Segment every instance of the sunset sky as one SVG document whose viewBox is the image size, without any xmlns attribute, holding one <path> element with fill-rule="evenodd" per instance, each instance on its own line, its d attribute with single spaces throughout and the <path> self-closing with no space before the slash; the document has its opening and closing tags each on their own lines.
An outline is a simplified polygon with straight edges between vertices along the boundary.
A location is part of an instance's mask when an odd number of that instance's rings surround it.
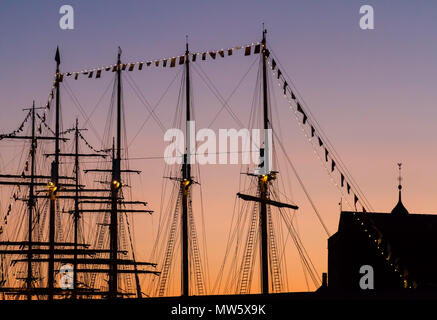
<svg viewBox="0 0 437 320">
<path fill-rule="evenodd" d="M 45 105 L 51 88 L 55 66 L 54 58 L 56 46 L 60 47 L 62 73 L 116 63 L 117 46 L 121 46 L 123 62 L 131 62 L 176 56 L 184 53 L 186 34 L 192 51 L 216 50 L 261 41 L 262 22 L 268 30 L 267 43 L 293 81 L 313 114 L 376 212 L 390 212 L 397 200 L 397 162 L 403 162 L 403 202 L 410 213 L 437 213 L 436 127 L 437 23 L 437 3 L 431 0 L 403 1 L 339 1 L 248 1 L 101 1 L 21 1 L 2 1 L 0 9 L 0 105 L 0 134 L 15 130 L 24 116 L 23 108 L 29 107 L 34 99 L 37 106 Z M 340 195 L 302 133 L 279 88 L 275 95 L 276 115 L 288 153 L 311 195 L 331 234 L 335 233 L 338 224 Z M 213 281 L 224 254 L 224 244 L 229 228 L 240 172 L 240 165 L 207 165 L 201 167 L 210 270 Z M 248 76 L 228 103 L 244 124 L 248 123 L 258 67 L 258 56 L 244 57 L 241 52 L 235 56 L 198 63 L 226 99 L 255 60 Z M 133 159 L 129 166 L 142 170 L 141 187 L 133 187 L 134 198 L 146 200 L 155 215 L 135 218 L 136 246 L 139 259 L 149 259 L 152 240 L 158 224 L 164 160 Z M 162 156 L 164 151 L 163 131 L 152 119 L 137 133 L 149 113 L 124 81 L 128 142 L 136 137 L 129 146 L 129 157 L 136 158 Z M 327 238 L 295 178 L 290 172 L 291 191 L 284 191 L 300 208 L 296 212 L 300 235 L 319 273 L 327 271 Z M 151 68 L 129 74 L 153 107 L 182 67 L 172 68 Z M 194 106 L 198 129 L 208 126 L 222 105 L 193 71 L 192 78 Z M 104 72 L 101 79 L 67 80 L 88 116 L 114 76 Z M 176 108 L 181 73 L 155 112 L 166 128 L 170 128 Z M 71 127 L 76 116 L 84 123 L 83 114 L 72 102 L 70 96 L 63 92 L 62 101 L 64 130 Z M 289 261 L 289 290 L 296 291 L 307 290 L 299 261 Z M 111 89 L 89 120 L 97 131 L 103 136 Z M 361 30 L 359 26 L 359 9 L 362 4 L 372 5 L 375 12 L 375 30 Z M 63 3 L 74 7 L 75 30 L 60 30 L 58 10 Z M 13 152 L 0 142 L 0 173 L 19 171 L 15 163 L 5 166 L 13 156 Z M 225 109 L 211 128 L 238 128 Z M 90 142 L 100 147 L 99 141 L 90 127 L 86 134 Z M 2 199 L 1 210 L 7 209 L 7 199 Z"/>
</svg>

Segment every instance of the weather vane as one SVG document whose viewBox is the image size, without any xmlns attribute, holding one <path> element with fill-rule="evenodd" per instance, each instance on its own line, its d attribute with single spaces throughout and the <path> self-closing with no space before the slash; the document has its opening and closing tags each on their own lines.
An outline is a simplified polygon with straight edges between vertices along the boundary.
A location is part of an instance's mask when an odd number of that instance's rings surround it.
<svg viewBox="0 0 437 320">
<path fill-rule="evenodd" d="M 398 187 L 400 191 L 402 188 L 402 171 L 401 173 L 402 167 L 402 163 L 397 163 L 399 171 L 398 181 L 399 183 Z"/>
</svg>

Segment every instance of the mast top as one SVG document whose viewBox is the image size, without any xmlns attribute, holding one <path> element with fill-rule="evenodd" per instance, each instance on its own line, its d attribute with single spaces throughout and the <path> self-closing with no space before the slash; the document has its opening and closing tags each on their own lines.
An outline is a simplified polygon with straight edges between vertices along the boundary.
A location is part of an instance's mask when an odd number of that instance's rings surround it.
<svg viewBox="0 0 437 320">
<path fill-rule="evenodd" d="M 57 67 L 59 66 L 61 62 L 60 59 L 59 47 L 57 46 L 55 57 L 55 61 L 57 62 Z"/>
<path fill-rule="evenodd" d="M 188 56 L 189 50 L 188 39 L 188 35 L 186 35 L 186 53 Z"/>
<path fill-rule="evenodd" d="M 265 28 L 264 23 L 262 23 L 263 32 L 263 36 L 262 40 L 263 44 L 265 44 L 267 31 Z"/>
<path fill-rule="evenodd" d="M 120 46 L 118 46 L 118 61 L 120 61 L 122 52 L 122 50 Z"/>
</svg>

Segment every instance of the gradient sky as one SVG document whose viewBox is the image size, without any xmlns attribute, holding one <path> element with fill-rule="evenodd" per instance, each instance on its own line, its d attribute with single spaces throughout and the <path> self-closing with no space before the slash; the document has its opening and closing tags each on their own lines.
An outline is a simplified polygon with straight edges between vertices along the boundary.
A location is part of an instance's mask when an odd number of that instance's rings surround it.
<svg viewBox="0 0 437 320">
<path fill-rule="evenodd" d="M 187 1 L 2 1 L 0 7 L 0 95 L 1 99 L 0 126 L 2 133 L 14 130 L 23 117 L 22 108 L 30 105 L 33 99 L 39 105 L 45 105 L 55 70 L 54 56 L 56 45 L 61 49 L 62 71 L 73 71 L 114 63 L 118 46 L 123 47 L 123 61 L 137 61 L 178 55 L 184 52 L 185 35 L 189 35 L 190 48 L 194 51 L 224 48 L 261 40 L 261 22 L 268 28 L 268 42 L 324 130 L 375 210 L 381 212 L 391 211 L 396 202 L 397 162 L 404 162 L 404 204 L 410 212 L 425 213 L 437 212 L 435 197 L 437 191 L 435 162 L 437 158 L 435 125 L 437 93 L 435 82 L 437 73 L 437 4 L 433 1 L 314 1 Z M 340 196 L 300 131 L 286 104 L 278 98 L 277 106 L 283 137 L 291 156 L 332 234 L 337 230 Z M 211 265 L 219 265 L 223 256 L 223 239 L 229 227 L 234 196 L 238 189 L 239 166 L 209 166 L 201 169 L 206 206 L 206 217 Z M 301 236 L 320 273 L 327 271 L 326 237 L 297 184 L 293 181 L 291 198 L 299 205 L 298 218 Z M 249 58 L 233 57 L 202 66 L 226 98 L 253 61 L 253 56 Z M 135 196 L 147 200 L 155 211 L 159 210 L 163 161 L 136 160 L 130 164 L 148 172 Z M 154 105 L 176 72 L 177 70 L 152 70 L 132 75 L 149 102 Z M 162 130 L 151 120 L 130 147 L 132 157 L 160 156 L 163 152 Z M 202 82 L 193 74 L 194 100 L 199 127 L 206 126 L 220 106 Z M 100 80 L 85 79 L 71 85 L 85 110 L 90 113 L 113 75 L 104 74 Z M 133 137 L 148 114 L 125 83 L 126 93 L 125 98 L 129 137 Z M 255 70 L 230 103 L 243 123 L 247 123 L 256 75 Z M 150 235 L 155 232 L 158 212 L 154 217 L 140 217 L 136 226 L 139 235 L 136 243 L 140 258 L 148 258 Z M 375 30 L 364 31 L 359 28 L 359 7 L 364 4 L 373 5 L 375 12 Z M 75 30 L 61 30 L 58 25 L 61 4 L 71 4 L 75 11 Z M 167 98 L 156 111 L 165 126 L 170 126 L 177 100 Z M 82 122 L 82 116 L 66 95 L 63 101 L 64 128 L 70 127 L 77 115 Z M 107 107 L 103 102 L 91 119 L 98 131 L 103 131 Z M 228 115 L 224 112 L 216 125 L 225 128 L 237 127 Z M 305 290 L 302 277 L 296 276 L 292 281 L 292 290 Z M 1 166 L 8 161 L 3 142 L 0 146 Z M 88 131 L 89 140 L 98 143 L 92 131 Z M 175 96 L 179 85 L 177 81 L 172 90 Z"/>
</svg>

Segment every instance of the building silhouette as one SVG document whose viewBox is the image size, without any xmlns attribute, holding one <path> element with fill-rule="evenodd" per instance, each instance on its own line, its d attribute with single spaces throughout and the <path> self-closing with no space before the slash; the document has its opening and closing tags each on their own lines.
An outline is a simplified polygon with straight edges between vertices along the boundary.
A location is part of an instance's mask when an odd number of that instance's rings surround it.
<svg viewBox="0 0 437 320">
<path fill-rule="evenodd" d="M 338 231 L 328 239 L 328 288 L 336 290 L 360 290 L 360 279 L 364 276 L 360 272 L 361 265 L 369 265 L 373 267 L 374 279 L 374 290 L 381 291 L 395 291 L 410 287 L 421 289 L 437 288 L 437 215 L 429 214 L 410 214 L 401 201 L 402 192 L 401 177 L 399 177 L 399 198 L 397 204 L 390 213 L 342 211 L 340 217 Z"/>
</svg>

